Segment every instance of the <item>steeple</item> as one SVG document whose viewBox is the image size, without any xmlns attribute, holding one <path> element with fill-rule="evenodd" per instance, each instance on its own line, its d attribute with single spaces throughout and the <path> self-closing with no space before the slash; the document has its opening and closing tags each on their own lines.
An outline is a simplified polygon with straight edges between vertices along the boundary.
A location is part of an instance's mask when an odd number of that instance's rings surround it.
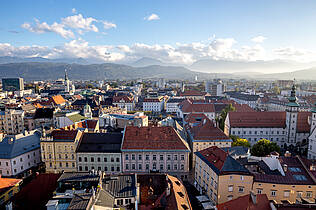
<svg viewBox="0 0 316 210">
<path fill-rule="evenodd" d="M 68 76 L 66 68 L 65 70 L 65 81 L 69 80 L 68 79 Z"/>
<path fill-rule="evenodd" d="M 289 102 L 287 105 L 287 106 L 292 107 L 299 107 L 299 104 L 297 102 L 296 91 L 296 87 L 294 83 L 293 84 L 290 97 L 288 98 Z"/>
</svg>

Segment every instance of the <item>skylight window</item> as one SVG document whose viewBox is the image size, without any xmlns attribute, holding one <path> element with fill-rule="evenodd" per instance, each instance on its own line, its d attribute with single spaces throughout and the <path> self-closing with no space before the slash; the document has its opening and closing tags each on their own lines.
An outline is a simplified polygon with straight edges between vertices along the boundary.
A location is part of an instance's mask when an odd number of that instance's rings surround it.
<svg viewBox="0 0 316 210">
<path fill-rule="evenodd" d="M 292 172 L 301 172 L 301 169 L 296 167 L 289 167 L 289 170 Z"/>
<path fill-rule="evenodd" d="M 299 181 L 305 181 L 308 179 L 303 175 L 293 175 L 294 178 Z"/>
</svg>

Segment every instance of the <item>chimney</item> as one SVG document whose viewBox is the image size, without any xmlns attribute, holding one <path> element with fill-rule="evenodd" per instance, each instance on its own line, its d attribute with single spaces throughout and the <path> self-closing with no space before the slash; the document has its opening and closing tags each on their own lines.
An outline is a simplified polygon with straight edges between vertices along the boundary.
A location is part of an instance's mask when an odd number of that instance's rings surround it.
<svg viewBox="0 0 316 210">
<path fill-rule="evenodd" d="M 288 167 L 287 164 L 284 164 L 283 167 L 283 171 L 286 172 L 287 172 Z"/>
</svg>

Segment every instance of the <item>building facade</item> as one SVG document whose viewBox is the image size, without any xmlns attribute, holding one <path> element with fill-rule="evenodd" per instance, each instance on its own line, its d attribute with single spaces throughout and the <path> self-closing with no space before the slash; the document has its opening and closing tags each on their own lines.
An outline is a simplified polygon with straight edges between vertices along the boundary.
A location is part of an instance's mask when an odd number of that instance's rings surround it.
<svg viewBox="0 0 316 210">
<path fill-rule="evenodd" d="M 62 171 L 69 172 L 77 171 L 76 158 L 76 150 L 77 146 L 82 134 L 82 132 L 78 130 L 53 130 L 52 132 L 47 134 L 42 137 L 41 142 L 41 149 L 42 159 L 45 164 L 47 172 L 53 172 L 57 173 Z"/>
<path fill-rule="evenodd" d="M 183 179 L 187 179 L 189 171 L 189 158 L 190 150 L 189 146 L 172 127 L 168 126 L 162 127 L 141 127 L 127 126 L 125 130 L 122 145 L 122 166 L 123 172 L 141 173 L 153 171 L 171 174 Z"/>
</svg>

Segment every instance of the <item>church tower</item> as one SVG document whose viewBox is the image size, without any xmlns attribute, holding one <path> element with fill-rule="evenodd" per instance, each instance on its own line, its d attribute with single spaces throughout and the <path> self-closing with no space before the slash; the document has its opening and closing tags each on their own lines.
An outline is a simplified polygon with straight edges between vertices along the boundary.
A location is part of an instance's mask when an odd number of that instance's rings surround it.
<svg viewBox="0 0 316 210">
<path fill-rule="evenodd" d="M 65 79 L 64 83 L 65 87 L 65 92 L 68 93 L 70 92 L 70 82 L 68 78 L 67 71 L 65 68 Z"/>
<path fill-rule="evenodd" d="M 290 97 L 288 98 L 289 102 L 287 105 L 286 114 L 286 122 L 287 144 L 291 145 L 291 144 L 295 145 L 296 143 L 297 124 L 298 113 L 299 109 L 299 104 L 297 103 L 296 90 L 295 84 L 293 84 Z"/>
</svg>

